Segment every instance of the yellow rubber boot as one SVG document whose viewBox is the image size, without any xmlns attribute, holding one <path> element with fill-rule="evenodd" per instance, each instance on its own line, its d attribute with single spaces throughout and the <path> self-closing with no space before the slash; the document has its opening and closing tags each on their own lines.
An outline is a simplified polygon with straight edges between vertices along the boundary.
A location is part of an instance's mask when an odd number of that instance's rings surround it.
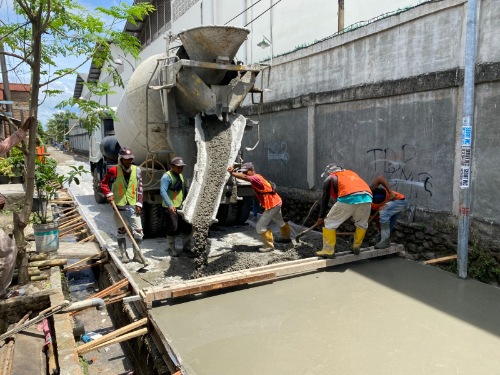
<svg viewBox="0 0 500 375">
<path fill-rule="evenodd" d="M 336 229 L 328 229 L 323 227 L 322 229 L 323 241 L 323 248 L 321 251 L 315 252 L 316 255 L 322 257 L 330 258 L 334 258 L 335 254 L 336 236 Z"/>
<path fill-rule="evenodd" d="M 357 227 L 356 228 L 354 236 L 354 241 L 353 245 L 352 250 L 354 254 L 359 255 L 360 251 L 360 248 L 364 238 L 367 230 Z"/>
<path fill-rule="evenodd" d="M 262 241 L 264 245 L 263 247 L 259 248 L 259 252 L 269 252 L 274 250 L 274 244 L 273 235 L 271 229 L 268 228 L 266 232 L 260 234 Z"/>
<path fill-rule="evenodd" d="M 280 232 L 283 238 L 283 242 L 286 243 L 292 242 L 291 241 L 291 229 L 288 223 L 284 223 L 286 224 L 284 226 L 280 228 Z"/>
</svg>

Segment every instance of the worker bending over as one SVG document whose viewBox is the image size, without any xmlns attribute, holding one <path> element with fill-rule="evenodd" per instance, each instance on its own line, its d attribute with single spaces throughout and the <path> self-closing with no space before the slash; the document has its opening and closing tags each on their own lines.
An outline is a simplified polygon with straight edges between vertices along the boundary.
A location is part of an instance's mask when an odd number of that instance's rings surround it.
<svg viewBox="0 0 500 375">
<path fill-rule="evenodd" d="M 382 176 L 378 176 L 372 181 L 371 188 L 373 197 L 373 201 L 371 205 L 372 215 L 376 214 L 377 210 L 379 212 L 378 223 L 380 227 L 380 240 L 374 247 L 378 249 L 389 247 L 391 233 L 401 212 L 407 209 L 408 203 L 404 195 L 391 189 L 387 180 Z"/>
<path fill-rule="evenodd" d="M 315 253 L 318 256 L 330 258 L 335 257 L 336 230 L 341 224 L 351 217 L 354 219 L 354 223 L 356 227 L 352 250 L 354 254 L 359 255 L 361 245 L 368 227 L 372 197 L 371 190 L 367 183 L 363 180 L 354 172 L 343 168 L 334 164 L 331 164 L 326 167 L 322 177 L 327 176 L 324 182 L 320 211 L 317 223 L 319 225 L 324 225 L 322 230 L 323 236 L 323 249 Z M 326 216 L 326 213 L 330 198 L 336 199 L 336 201 Z"/>
<path fill-rule="evenodd" d="M 141 215 L 143 202 L 143 187 L 142 182 L 141 169 L 133 164 L 134 156 L 129 148 L 124 147 L 120 149 L 118 156 L 118 165 L 111 167 L 101 181 L 101 189 L 103 193 L 107 198 L 108 204 L 114 202 L 121 216 L 125 222 L 131 229 L 135 241 L 139 249 L 133 248 L 134 257 L 132 261 L 141 263 L 146 267 L 149 263 L 143 256 L 141 248 L 143 236 L 143 231 L 141 219 Z M 121 259 L 123 263 L 128 263 L 128 256 L 126 252 L 126 230 L 117 212 L 114 212 L 114 218 L 117 229 L 117 241 L 121 254 Z M 112 182 L 112 190 L 108 187 Z"/>
<path fill-rule="evenodd" d="M 256 230 L 265 245 L 258 250 L 261 252 L 268 252 L 274 250 L 274 241 L 272 232 L 268 225 L 272 220 L 279 226 L 281 234 L 286 242 L 291 242 L 290 236 L 291 230 L 289 224 L 284 221 L 281 213 L 282 200 L 278 193 L 274 190 L 271 184 L 262 175 L 256 174 L 252 162 L 243 163 L 236 173 L 233 166 L 228 167 L 228 171 L 233 177 L 250 182 L 259 204 L 265 209 L 256 224 Z"/>
</svg>

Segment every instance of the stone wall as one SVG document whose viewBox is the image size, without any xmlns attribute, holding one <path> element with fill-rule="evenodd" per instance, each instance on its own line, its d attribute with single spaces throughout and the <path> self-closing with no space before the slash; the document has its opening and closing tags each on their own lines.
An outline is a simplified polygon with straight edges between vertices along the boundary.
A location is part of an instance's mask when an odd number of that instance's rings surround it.
<svg viewBox="0 0 500 375">
<path fill-rule="evenodd" d="M 431 212 L 416 208 L 414 211 L 410 209 L 400 215 L 394 231 L 391 236 L 392 242 L 404 245 L 405 249 L 404 256 L 409 259 L 422 262 L 428 260 L 449 256 L 457 253 L 458 226 L 458 218 L 443 212 Z M 468 276 L 493 285 L 500 286 L 500 249 L 498 236 L 492 234 L 499 229 L 497 225 L 479 220 L 473 220 L 469 237 L 468 258 Z M 283 214 L 285 218 L 290 220 L 297 224 L 302 224 L 308 227 L 312 226 L 317 219 L 319 211 L 319 205 L 314 205 L 315 200 L 319 202 L 320 196 L 318 192 L 305 194 L 301 194 L 299 190 L 293 190 L 280 187 L 280 194 L 283 199 Z M 377 241 L 378 230 L 373 222 L 368 229 L 362 247 L 374 246 Z M 457 272 L 457 260 L 453 260 L 436 265 L 453 273 Z M 355 232 L 355 227 L 351 221 L 347 221 L 338 230 L 342 232 Z"/>
</svg>

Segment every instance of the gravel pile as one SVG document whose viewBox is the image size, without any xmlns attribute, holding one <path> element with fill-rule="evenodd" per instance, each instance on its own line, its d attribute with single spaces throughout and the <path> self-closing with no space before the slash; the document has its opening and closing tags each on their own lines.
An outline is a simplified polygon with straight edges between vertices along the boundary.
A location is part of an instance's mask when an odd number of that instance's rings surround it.
<svg viewBox="0 0 500 375">
<path fill-rule="evenodd" d="M 306 258 L 315 257 L 314 253 L 322 248 L 322 240 L 319 236 L 318 238 L 308 238 L 307 241 L 294 245 L 290 244 L 281 246 L 277 244 L 277 249 L 281 248 L 283 250 L 276 250 L 270 253 L 259 253 L 256 245 L 254 252 L 246 246 L 244 251 L 239 251 L 238 245 L 230 252 L 225 253 L 218 257 L 211 258 L 209 262 L 198 275 L 198 277 L 221 274 L 228 272 L 238 271 L 261 266 Z M 351 250 L 352 244 L 352 240 L 338 238 L 335 250 L 337 253 Z"/>
</svg>

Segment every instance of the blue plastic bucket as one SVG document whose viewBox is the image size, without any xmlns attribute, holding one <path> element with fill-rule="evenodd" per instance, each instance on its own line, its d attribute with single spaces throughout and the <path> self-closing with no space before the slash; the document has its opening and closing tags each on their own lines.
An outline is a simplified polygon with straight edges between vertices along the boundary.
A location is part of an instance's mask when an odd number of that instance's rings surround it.
<svg viewBox="0 0 500 375">
<path fill-rule="evenodd" d="M 59 236 L 58 223 L 52 222 L 53 223 L 41 224 L 34 224 L 33 226 L 35 239 L 36 251 L 39 252 L 46 252 L 57 251 L 59 247 Z"/>
</svg>

